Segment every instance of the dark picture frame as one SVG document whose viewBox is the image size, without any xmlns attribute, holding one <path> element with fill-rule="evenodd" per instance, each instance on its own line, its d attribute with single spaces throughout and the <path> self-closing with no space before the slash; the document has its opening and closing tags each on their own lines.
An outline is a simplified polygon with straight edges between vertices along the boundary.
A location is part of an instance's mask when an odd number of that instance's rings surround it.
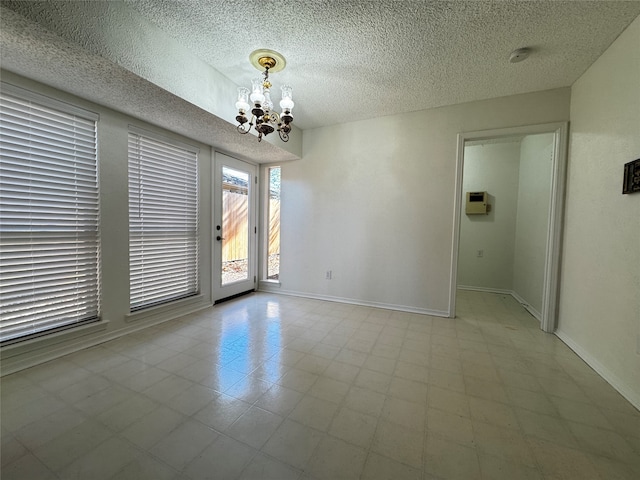
<svg viewBox="0 0 640 480">
<path fill-rule="evenodd" d="M 624 165 L 623 194 L 637 193 L 640 192 L 640 158 L 633 161 L 629 162 Z"/>
</svg>

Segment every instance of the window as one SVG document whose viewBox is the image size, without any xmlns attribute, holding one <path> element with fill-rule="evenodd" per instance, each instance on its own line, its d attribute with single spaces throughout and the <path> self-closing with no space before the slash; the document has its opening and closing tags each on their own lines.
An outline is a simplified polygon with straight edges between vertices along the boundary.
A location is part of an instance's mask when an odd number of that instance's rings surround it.
<svg viewBox="0 0 640 480">
<path fill-rule="evenodd" d="M 96 137 L 97 115 L 3 83 L 0 95 L 0 340 L 5 342 L 28 337 L 98 319 L 99 309 L 99 212 Z"/>
<path fill-rule="evenodd" d="M 267 280 L 279 280 L 280 252 L 280 197 L 281 167 L 269 167 L 267 170 L 269 181 L 268 199 L 267 206 L 268 211 L 267 248 Z"/>
<path fill-rule="evenodd" d="M 130 303 L 131 312 L 197 294 L 199 289 L 198 248 L 198 199 L 197 150 L 192 147 L 156 137 L 131 127 L 128 140 L 129 225 Z"/>
<path fill-rule="evenodd" d="M 222 242 L 222 266 L 221 285 L 224 286 L 232 283 L 249 279 L 250 223 L 251 218 L 250 211 L 250 195 L 249 184 L 250 176 L 248 172 L 236 170 L 226 166 L 222 166 L 222 231 L 224 235 Z"/>
</svg>

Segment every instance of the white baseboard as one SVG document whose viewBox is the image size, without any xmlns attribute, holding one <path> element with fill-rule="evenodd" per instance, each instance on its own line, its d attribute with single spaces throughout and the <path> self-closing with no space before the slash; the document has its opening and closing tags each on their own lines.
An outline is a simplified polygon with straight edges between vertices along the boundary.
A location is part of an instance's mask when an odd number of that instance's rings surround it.
<svg viewBox="0 0 640 480">
<path fill-rule="evenodd" d="M 640 392 L 635 391 L 627 385 L 613 372 L 603 365 L 588 352 L 563 331 L 558 330 L 554 333 L 560 339 L 584 361 L 637 409 L 640 410 Z"/>
<path fill-rule="evenodd" d="M 500 289 L 474 286 L 458 285 L 457 289 L 461 290 L 474 291 L 489 293 L 504 294 L 509 295 L 513 294 L 511 290 Z"/>
<path fill-rule="evenodd" d="M 269 281 L 260 281 L 258 285 L 258 291 L 260 292 L 275 293 L 280 293 L 281 289 L 281 285 L 279 282 Z"/>
<path fill-rule="evenodd" d="M 516 292 L 512 290 L 511 294 L 513 298 L 517 301 L 533 316 L 540 322 L 542 321 L 542 316 L 540 312 L 539 312 L 534 308 L 524 299 Z"/>
<path fill-rule="evenodd" d="M 516 292 L 512 290 L 508 290 L 491 288 L 460 285 L 456 287 L 461 290 L 474 291 L 507 295 L 511 296 L 519 303 L 533 316 L 540 322 L 541 322 L 542 317 L 541 313 L 531 306 Z"/>
<path fill-rule="evenodd" d="M 309 293 L 289 290 L 283 290 L 279 288 L 268 288 L 261 284 L 258 291 L 264 292 L 280 294 L 305 298 L 320 300 L 370 307 L 413 313 L 442 317 L 448 317 L 449 313 L 445 311 L 426 309 L 416 307 L 367 301 L 333 296 L 313 294 Z"/>
</svg>

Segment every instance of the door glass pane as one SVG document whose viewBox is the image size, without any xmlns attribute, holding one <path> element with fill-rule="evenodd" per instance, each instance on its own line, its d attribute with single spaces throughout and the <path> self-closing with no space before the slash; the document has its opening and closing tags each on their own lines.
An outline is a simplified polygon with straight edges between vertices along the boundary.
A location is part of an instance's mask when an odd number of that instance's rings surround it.
<svg viewBox="0 0 640 480">
<path fill-rule="evenodd" d="M 268 169 L 269 177 L 268 219 L 269 218 L 268 226 L 267 279 L 272 280 L 279 280 L 280 250 L 280 197 L 281 167 L 272 167 Z"/>
<path fill-rule="evenodd" d="M 222 191 L 222 268 L 221 282 L 223 285 L 248 279 L 249 271 L 248 267 L 249 237 L 249 174 L 223 166 L 222 173 L 223 180 Z"/>
</svg>

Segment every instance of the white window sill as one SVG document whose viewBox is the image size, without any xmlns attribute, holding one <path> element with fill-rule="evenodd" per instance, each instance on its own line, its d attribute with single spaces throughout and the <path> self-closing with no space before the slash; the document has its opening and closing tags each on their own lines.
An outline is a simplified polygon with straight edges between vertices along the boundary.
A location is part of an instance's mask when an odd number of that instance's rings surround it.
<svg viewBox="0 0 640 480">
<path fill-rule="evenodd" d="M 195 306 L 202 307 L 202 303 L 204 298 L 202 294 L 198 294 L 172 302 L 147 308 L 125 315 L 125 322 L 131 322 L 138 321 L 167 314 L 181 314 L 186 308 Z"/>
<path fill-rule="evenodd" d="M 105 320 L 99 320 L 95 322 L 73 326 L 60 331 L 47 334 L 43 332 L 42 336 L 37 337 L 3 346 L 0 350 L 0 358 L 3 360 L 37 350 L 47 348 L 60 343 L 65 342 L 106 330 L 109 322 Z"/>
</svg>

